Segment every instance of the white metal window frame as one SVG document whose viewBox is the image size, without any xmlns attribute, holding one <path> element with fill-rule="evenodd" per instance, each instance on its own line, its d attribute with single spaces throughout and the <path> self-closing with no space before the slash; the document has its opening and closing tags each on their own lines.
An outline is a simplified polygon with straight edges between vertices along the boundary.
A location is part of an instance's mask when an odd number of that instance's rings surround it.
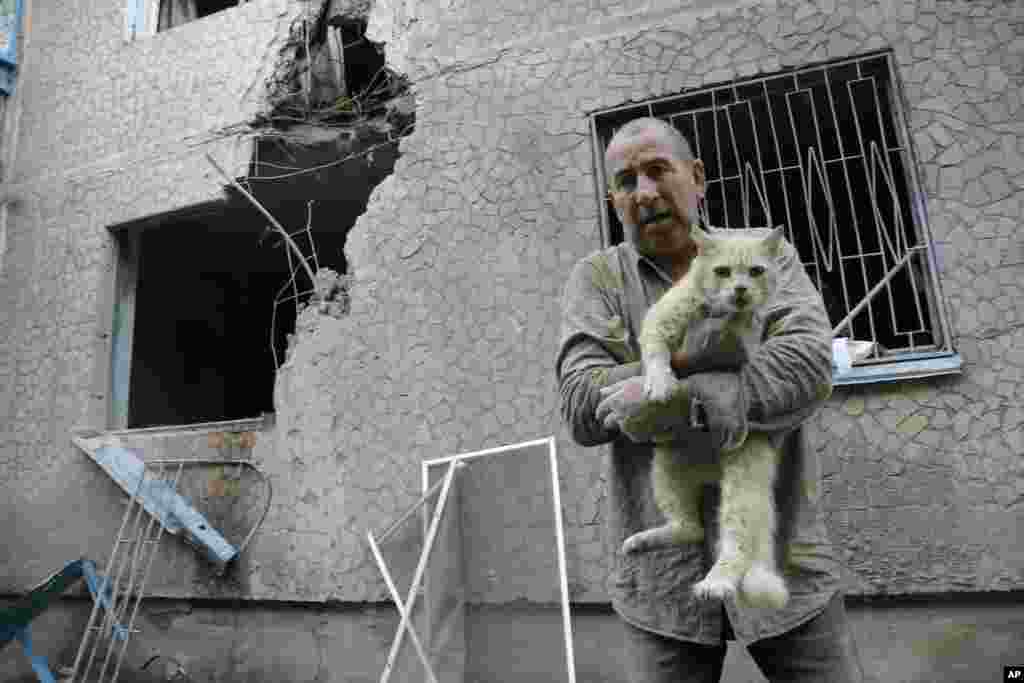
<svg viewBox="0 0 1024 683">
<path fill-rule="evenodd" d="M 515 458 L 534 448 L 546 450 L 554 528 L 554 549 L 556 557 L 559 603 L 564 651 L 565 679 L 560 674 L 551 679 L 573 683 L 577 681 L 568 581 L 565 538 L 556 440 L 553 436 L 471 452 L 424 460 L 421 464 L 422 496 L 381 533 L 366 531 L 366 539 L 400 617 L 385 666 L 379 679 L 380 683 L 389 683 L 407 633 L 423 668 L 427 683 L 437 683 L 438 679 L 431 665 L 431 659 L 412 624 L 414 607 L 418 597 L 428 601 L 434 598 L 425 582 L 433 549 L 439 535 L 440 525 L 450 498 L 454 497 L 455 482 L 461 467 L 475 460 L 484 461 L 498 457 Z M 422 513 L 423 542 L 405 596 L 400 591 L 392 569 L 382 551 L 382 546 L 395 531 L 418 513 Z"/>
<path fill-rule="evenodd" d="M 852 144 L 836 135 L 840 158 L 826 159 L 822 148 L 817 110 L 813 121 L 819 147 L 802 150 L 795 166 L 788 166 L 783 162 L 775 127 L 778 116 L 768 103 L 772 139 L 775 143 L 777 168 L 765 168 L 755 134 L 757 172 L 736 148 L 731 132 L 732 150 L 741 169 L 736 176 L 708 178 L 708 193 L 717 184 L 729 180 L 739 182 L 743 199 L 743 224 L 750 225 L 749 205 L 756 199 L 766 214 L 770 225 L 783 223 L 789 232 L 797 230 L 789 214 L 790 200 L 786 198 L 786 217 L 773 217 L 766 199 L 765 174 L 799 169 L 807 198 L 812 172 L 824 188 L 830 216 L 824 241 L 812 213 L 808 211 L 806 228 L 817 252 L 809 262 L 802 257 L 804 264 L 831 271 L 838 243 L 835 209 L 828 179 L 823 171 L 824 164 L 860 159 L 865 167 L 878 232 L 879 254 L 887 248 L 891 263 L 882 256 L 888 272 L 876 280 L 868 281 L 863 265 L 866 256 L 877 256 L 858 246 L 860 254 L 838 254 L 839 260 L 860 258 L 868 291 L 858 302 L 846 306 L 847 315 L 832 331 L 837 340 L 856 316 L 871 308 L 873 300 L 916 255 L 923 261 L 925 283 L 909 278 L 912 289 L 921 285 L 929 301 L 930 333 L 935 343 L 930 348 L 914 349 L 913 336 L 909 348 L 882 357 L 875 351 L 872 357 L 854 364 L 834 363 L 834 385 L 886 382 L 961 372 L 962 360 L 953 348 L 945 301 L 941 292 L 934 249 L 917 172 L 916 160 L 905 120 L 902 93 L 891 52 L 884 51 L 716 85 L 679 94 L 597 111 L 590 115 L 590 119 L 598 197 L 605 210 L 600 211 L 603 242 L 611 244 L 610 204 L 605 189 L 608 185 L 604 172 L 603 152 L 608 136 L 607 118 L 656 116 L 672 123 L 679 117 L 694 117 L 694 130 L 697 115 L 746 105 L 751 111 L 749 101 L 740 98 L 737 90 L 792 76 L 796 88 L 786 94 L 788 120 L 793 129 L 793 141 L 797 137 L 789 96 L 810 90 L 796 85 L 798 76 L 818 71 L 824 73 L 827 87 L 830 68 L 858 65 L 858 80 L 868 80 L 860 71 L 860 65 L 881 59 L 886 60 L 890 89 L 891 125 L 897 137 L 896 146 L 888 146 L 882 133 L 884 150 L 880 151 L 873 140 L 865 147 L 859 122 L 855 119 L 860 154 L 843 146 Z M 895 235 L 884 234 L 880 226 L 886 227 L 878 211 L 877 192 L 888 191 L 896 198 L 893 170 L 888 158 L 891 153 L 899 153 L 908 195 L 903 199 L 913 219 L 914 244 L 907 243 L 900 216 L 895 217 Z M 733 101 L 726 104 L 686 108 L 686 101 L 726 91 L 732 91 Z M 715 148 L 719 169 L 723 168 L 717 115 L 715 121 Z M 878 89 L 874 88 L 879 128 L 884 131 L 881 108 L 878 104 Z M 849 301 L 844 272 L 840 264 L 844 300 Z M 874 337 L 876 312 L 869 310 L 870 326 Z M 695 156 L 701 159 L 700 136 L 696 136 Z M 835 128 L 839 129 L 834 108 L 829 104 Z M 919 298 L 915 301 L 919 318 L 923 321 Z M 887 187 L 877 187 L 879 174 Z M 751 122 L 756 129 L 758 120 L 751 113 Z M 859 246 L 862 234 L 859 229 L 856 234 Z M 679 110 L 669 109 L 678 103 L 682 106 Z M 895 311 L 890 310 L 896 328 Z M 737 227 L 737 222 L 731 221 L 729 227 Z M 851 193 L 848 177 L 846 192 Z M 852 193 L 848 200 L 855 207 Z M 850 105 L 856 107 L 850 93 Z"/>
</svg>

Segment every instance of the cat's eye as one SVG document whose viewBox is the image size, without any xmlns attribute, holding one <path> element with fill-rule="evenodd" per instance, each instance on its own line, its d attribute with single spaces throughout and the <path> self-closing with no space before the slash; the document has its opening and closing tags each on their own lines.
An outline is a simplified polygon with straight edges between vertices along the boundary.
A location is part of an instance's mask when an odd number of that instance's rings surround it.
<svg viewBox="0 0 1024 683">
<path fill-rule="evenodd" d="M 714 274 L 719 277 L 726 278 L 731 275 L 731 271 L 730 267 L 726 266 L 718 266 L 713 269 Z"/>
<path fill-rule="evenodd" d="M 750 268 L 749 271 L 750 276 L 755 277 L 762 276 L 765 272 L 765 266 L 755 265 Z"/>
</svg>

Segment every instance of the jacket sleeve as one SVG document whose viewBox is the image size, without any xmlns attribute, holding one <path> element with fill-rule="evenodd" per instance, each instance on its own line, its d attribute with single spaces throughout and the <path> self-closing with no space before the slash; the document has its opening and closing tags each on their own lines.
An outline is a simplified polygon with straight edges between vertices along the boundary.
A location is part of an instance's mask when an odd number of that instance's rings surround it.
<svg viewBox="0 0 1024 683">
<path fill-rule="evenodd" d="M 584 446 L 594 446 L 612 441 L 619 433 L 617 429 L 606 429 L 595 419 L 595 410 L 601 398 L 599 389 L 627 378 L 642 374 L 642 365 L 631 350 L 629 335 L 620 307 L 621 277 L 617 277 L 609 266 L 606 255 L 600 252 L 577 263 L 570 275 L 563 294 L 560 344 L 556 362 L 556 371 L 562 418 L 570 429 L 573 440 Z"/>
<path fill-rule="evenodd" d="M 776 293 L 766 313 L 765 336 L 761 347 L 740 372 L 749 398 L 749 415 L 752 427 L 773 430 L 797 426 L 813 413 L 832 393 L 831 327 L 822 299 L 799 260 L 796 250 L 788 241 L 784 241 L 783 254 L 779 257 L 780 269 Z"/>
</svg>

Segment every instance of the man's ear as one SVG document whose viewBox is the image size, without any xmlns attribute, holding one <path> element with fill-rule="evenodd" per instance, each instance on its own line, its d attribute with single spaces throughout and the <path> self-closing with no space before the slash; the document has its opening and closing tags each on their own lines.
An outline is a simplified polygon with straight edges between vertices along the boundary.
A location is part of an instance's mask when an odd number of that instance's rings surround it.
<svg viewBox="0 0 1024 683">
<path fill-rule="evenodd" d="M 705 193 L 706 180 L 705 175 L 705 169 L 703 163 L 700 159 L 694 159 L 691 163 L 692 171 L 695 184 L 699 191 L 699 197 L 703 200 Z"/>
<path fill-rule="evenodd" d="M 691 223 L 690 230 L 690 237 L 696 246 L 699 253 L 705 254 L 712 251 L 714 242 L 709 237 L 705 230 L 696 223 Z"/>
</svg>

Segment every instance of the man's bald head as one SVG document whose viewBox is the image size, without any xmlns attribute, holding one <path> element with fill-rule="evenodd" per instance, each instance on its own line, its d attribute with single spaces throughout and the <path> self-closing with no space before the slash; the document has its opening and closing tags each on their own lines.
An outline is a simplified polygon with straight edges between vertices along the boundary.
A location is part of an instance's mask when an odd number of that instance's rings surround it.
<svg viewBox="0 0 1024 683">
<path fill-rule="evenodd" d="M 681 161 L 691 160 L 695 158 L 688 141 L 676 128 L 662 119 L 651 117 L 642 117 L 629 121 L 618 129 L 609 142 L 609 149 L 614 144 L 634 139 L 646 132 L 653 133 L 669 144 L 674 156 Z"/>
<path fill-rule="evenodd" d="M 657 118 L 644 117 L 628 122 L 614 134 L 605 153 L 605 167 L 611 199 L 628 240 L 634 243 L 639 251 L 647 256 L 685 259 L 693 246 L 690 239 L 690 226 L 700 224 L 699 206 L 704 196 L 705 184 L 703 163 L 695 158 L 686 139 L 671 125 Z"/>
</svg>

